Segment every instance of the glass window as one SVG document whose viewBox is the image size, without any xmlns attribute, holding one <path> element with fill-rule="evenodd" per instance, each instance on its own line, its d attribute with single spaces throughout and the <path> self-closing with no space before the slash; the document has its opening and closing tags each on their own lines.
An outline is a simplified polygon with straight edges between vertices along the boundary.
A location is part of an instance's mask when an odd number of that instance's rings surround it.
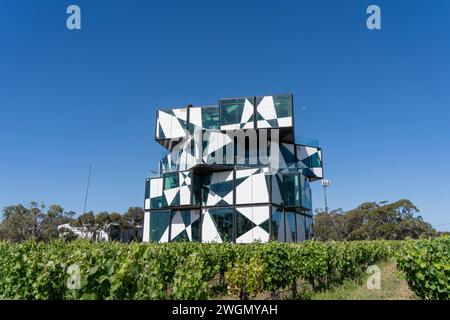
<svg viewBox="0 0 450 320">
<path fill-rule="evenodd" d="M 219 108 L 217 107 L 204 107 L 200 110 L 202 110 L 202 124 L 203 128 L 208 129 L 219 129 Z"/>
<path fill-rule="evenodd" d="M 319 151 L 309 156 L 302 160 L 302 164 L 308 168 L 318 168 L 322 167 L 322 165 L 321 160 L 319 156 L 320 151 Z"/>
<path fill-rule="evenodd" d="M 193 172 L 193 182 L 192 186 L 193 192 L 193 205 L 200 205 L 201 203 L 201 199 L 202 185 L 201 180 L 202 182 L 201 175 L 198 173 Z"/>
<path fill-rule="evenodd" d="M 188 210 L 173 211 L 172 215 L 172 219 L 178 213 L 180 213 L 185 229 L 175 237 L 172 241 L 192 241 L 200 241 L 200 210 L 192 210 L 186 209 Z M 174 223 L 172 220 L 172 227 Z M 173 234 L 173 227 L 172 232 Z"/>
<path fill-rule="evenodd" d="M 168 229 L 170 221 L 171 211 L 155 211 L 150 213 L 150 241 L 160 242 L 168 242 Z M 165 233 L 167 235 L 167 239 L 161 239 Z"/>
<path fill-rule="evenodd" d="M 210 174 L 206 174 L 203 178 L 204 182 L 202 183 L 205 185 L 210 185 L 212 182 L 212 173 L 208 173 Z"/>
<path fill-rule="evenodd" d="M 273 97 L 276 111 L 277 115 L 277 118 L 290 117 L 292 116 L 292 110 L 291 105 L 292 107 L 292 102 L 291 100 L 292 98 L 290 94 L 285 94 L 283 95 L 274 95 Z"/>
<path fill-rule="evenodd" d="M 150 180 L 146 180 L 145 187 L 145 199 L 149 199 L 150 197 Z"/>
<path fill-rule="evenodd" d="M 318 152 L 309 157 L 310 161 L 310 167 L 313 168 L 318 167 L 322 167 L 321 158 L 320 160 L 319 153 L 321 151 L 318 151 Z"/>
<path fill-rule="evenodd" d="M 272 231 L 271 240 L 275 241 L 284 242 L 285 242 L 285 231 L 284 224 L 285 226 L 284 219 L 284 215 L 282 210 L 277 208 L 273 208 L 272 210 L 271 229 Z"/>
<path fill-rule="evenodd" d="M 165 201 L 163 196 L 158 196 L 160 197 L 151 198 L 150 201 L 150 208 L 155 209 L 160 208 L 168 206 L 167 205 L 166 201 Z"/>
<path fill-rule="evenodd" d="M 196 216 L 195 217 L 194 222 L 191 223 L 192 241 L 199 242 L 200 240 L 200 234 L 201 230 L 200 223 L 201 222 L 200 215 L 200 211 L 198 210 L 191 210 L 191 213 Z"/>
<path fill-rule="evenodd" d="M 175 173 L 168 173 L 164 175 L 164 190 L 166 190 L 174 188 L 179 187 L 179 176 L 178 172 L 173 172 Z"/>
<path fill-rule="evenodd" d="M 286 174 L 283 179 L 284 191 L 284 197 L 285 205 L 288 206 L 300 206 L 299 185 L 299 178 L 297 174 Z"/>
<path fill-rule="evenodd" d="M 311 192 L 310 185 L 309 181 L 307 177 L 301 176 L 302 185 L 301 186 L 301 193 L 302 197 L 301 199 L 302 203 L 301 204 L 303 208 L 308 209 L 312 209 Z"/>
<path fill-rule="evenodd" d="M 236 124 L 240 124 L 242 115 L 245 102 L 245 98 L 239 98 L 237 99 L 224 99 L 220 100 L 221 125 Z"/>
<path fill-rule="evenodd" d="M 223 165 L 227 164 L 231 164 L 232 163 L 227 163 L 227 154 L 226 149 L 227 149 L 226 145 L 221 148 L 222 150 L 222 159 L 219 159 L 218 155 L 217 157 L 217 161 L 215 161 L 219 164 L 223 164 Z"/>
<path fill-rule="evenodd" d="M 199 226 L 200 219 L 200 214 L 199 210 L 188 210 L 172 211 L 172 220 L 171 241 L 175 242 L 180 241 L 192 241 L 200 241 L 200 224 Z M 180 227 L 184 229 L 180 232 Z M 181 215 L 181 222 L 179 216 L 176 215 Z"/>
<path fill-rule="evenodd" d="M 281 143 L 280 145 L 279 143 L 280 156 L 283 157 L 284 160 L 287 167 L 288 167 L 292 166 L 296 164 L 297 160 L 295 156 L 295 149 L 293 144 L 287 143 Z"/>
<path fill-rule="evenodd" d="M 195 143 L 194 139 L 191 139 L 187 142 L 188 148 L 186 148 L 186 151 L 190 153 L 188 154 L 195 155 Z M 181 154 L 183 154 L 182 152 Z"/>
<path fill-rule="evenodd" d="M 216 223 L 217 228 L 223 242 L 229 242 L 233 241 L 233 208 L 217 208 L 219 209 L 210 210 L 212 216 Z"/>
<path fill-rule="evenodd" d="M 185 136 L 185 131 L 182 129 L 188 129 L 187 122 L 187 108 L 179 108 L 175 109 L 164 109 L 158 110 L 157 119 L 157 132 L 156 137 L 160 139 L 167 139 Z M 168 131 L 163 131 L 162 129 L 163 127 L 160 122 L 162 118 L 165 123 L 164 126 Z M 160 116 L 163 112 L 166 116 Z"/>
<path fill-rule="evenodd" d="M 170 171 L 169 163 L 168 160 L 168 156 L 166 156 L 160 160 L 159 163 L 159 173 L 162 173 Z"/>
<path fill-rule="evenodd" d="M 220 197 L 224 197 L 232 192 L 234 187 L 234 182 L 235 181 L 231 180 L 224 181 L 225 177 L 228 173 L 228 170 L 221 178 L 222 178 L 220 182 L 219 180 L 216 184 L 212 185 L 210 189 L 217 195 Z M 220 203 L 216 204 L 220 206 Z M 228 204 L 232 204 L 232 201 L 231 203 Z"/>
<path fill-rule="evenodd" d="M 296 213 L 295 212 L 287 211 L 285 212 L 286 222 L 286 242 L 295 242 L 296 240 L 296 224 L 295 217 Z"/>
<path fill-rule="evenodd" d="M 311 239 L 313 234 L 313 221 L 312 217 L 306 216 L 305 221 L 305 235 L 307 240 Z"/>
<path fill-rule="evenodd" d="M 274 104 L 275 114 L 271 114 L 272 117 L 279 118 L 292 117 L 292 96 L 289 94 L 284 94 L 282 95 L 264 96 L 256 97 L 256 105 L 258 106 L 264 98 L 272 97 Z M 265 118 L 260 114 L 258 112 L 257 120 L 262 120 Z M 273 123 L 272 122 L 272 126 L 278 126 L 277 122 Z M 270 119 L 269 122 L 270 124 Z"/>
<path fill-rule="evenodd" d="M 190 242 L 189 235 L 188 237 L 187 230 L 185 229 L 174 238 L 170 241 L 173 242 Z"/>
<path fill-rule="evenodd" d="M 296 220 L 297 230 L 297 241 L 304 241 L 305 239 L 305 216 L 301 214 L 297 214 Z"/>
<path fill-rule="evenodd" d="M 233 173 L 230 171 L 224 171 L 222 172 L 216 172 L 205 175 L 203 181 L 202 185 L 203 199 L 203 205 L 208 206 L 212 205 L 219 206 L 227 206 L 232 204 L 231 202 L 229 203 L 222 198 L 226 197 L 231 191 L 232 193 L 234 186 L 234 180 L 226 180 L 228 176 Z"/>
<path fill-rule="evenodd" d="M 238 238 L 252 229 L 255 225 L 252 221 L 242 214 L 237 209 L 236 216 L 236 237 Z"/>
<path fill-rule="evenodd" d="M 202 150 L 203 154 L 201 155 L 203 159 L 203 157 L 206 156 L 207 152 L 207 148 L 210 141 L 209 136 L 210 138 L 210 136 L 208 131 L 204 131 L 202 139 Z M 204 162 L 206 161 L 202 159 L 202 162 Z M 208 159 L 207 158 L 206 163 L 208 163 Z"/>
</svg>

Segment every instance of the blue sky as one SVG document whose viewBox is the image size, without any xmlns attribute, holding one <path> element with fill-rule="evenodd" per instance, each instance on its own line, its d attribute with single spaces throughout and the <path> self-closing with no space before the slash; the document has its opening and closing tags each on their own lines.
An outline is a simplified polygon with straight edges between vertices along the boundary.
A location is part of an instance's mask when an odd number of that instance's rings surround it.
<svg viewBox="0 0 450 320">
<path fill-rule="evenodd" d="M 348 209 L 366 201 L 409 199 L 419 207 L 424 218 L 441 230 L 450 230 L 450 212 L 450 124 L 450 2 L 445 0 L 422 1 L 188 1 L 43 1 L 0 0 L 0 207 L 34 200 L 48 204 L 57 203 L 69 210 L 82 211 L 89 164 L 93 167 L 87 210 L 125 211 L 129 206 L 143 206 L 144 179 L 165 151 L 154 140 L 154 118 L 157 107 L 215 104 L 220 97 L 256 95 L 292 92 L 295 100 L 296 130 L 298 135 L 318 138 L 324 150 L 325 173 L 332 183 L 328 191 L 330 207 Z M 82 31 L 69 31 L 66 27 L 66 7 L 71 4 L 80 5 L 82 13 Z M 366 8 L 371 4 L 380 5 L 382 14 L 382 29 L 374 32 L 366 28 Z M 314 207 L 323 207 L 323 196 L 320 183 L 315 183 L 313 190 Z"/>
</svg>

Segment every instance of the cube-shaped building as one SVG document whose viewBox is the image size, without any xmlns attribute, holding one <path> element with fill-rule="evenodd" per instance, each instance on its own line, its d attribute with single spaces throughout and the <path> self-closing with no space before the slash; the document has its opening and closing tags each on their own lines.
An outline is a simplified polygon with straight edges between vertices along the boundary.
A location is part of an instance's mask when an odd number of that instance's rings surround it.
<svg viewBox="0 0 450 320">
<path fill-rule="evenodd" d="M 158 174 L 146 180 L 145 189 L 145 212 L 143 240 L 158 242 L 185 241 L 250 243 L 255 241 L 264 242 L 272 241 L 289 242 L 303 241 L 312 237 L 312 207 L 310 183 L 323 178 L 322 151 L 317 145 L 295 144 L 293 96 L 289 94 L 220 99 L 218 105 L 201 107 L 192 105 L 182 108 L 157 110 L 155 140 L 168 150 L 167 155 L 160 160 Z"/>
</svg>

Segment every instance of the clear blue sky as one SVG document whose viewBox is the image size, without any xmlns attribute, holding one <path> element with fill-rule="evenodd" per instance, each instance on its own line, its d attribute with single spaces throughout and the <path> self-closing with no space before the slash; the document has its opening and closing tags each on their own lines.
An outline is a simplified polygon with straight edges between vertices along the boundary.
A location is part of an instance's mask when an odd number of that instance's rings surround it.
<svg viewBox="0 0 450 320">
<path fill-rule="evenodd" d="M 292 92 L 295 99 L 297 135 L 319 138 L 324 151 L 325 173 L 332 183 L 329 192 L 329 207 L 349 209 L 365 201 L 410 199 L 420 208 L 424 219 L 435 225 L 450 223 L 450 0 L 419 1 L 193 1 L 103 1 L 73 0 L 44 1 L 0 0 L 0 207 L 34 200 L 48 204 L 58 203 L 68 210 L 82 211 L 89 164 L 94 166 L 87 210 L 125 211 L 129 206 L 143 206 L 144 180 L 165 150 L 153 140 L 155 110 L 160 107 L 213 104 L 221 97 Z M 66 9 L 69 4 L 78 4 L 82 11 L 82 31 L 69 31 L 66 27 Z M 382 11 L 382 31 L 371 31 L 366 28 L 366 9 L 369 4 L 378 4 Z M 323 196 L 319 182 L 313 186 L 314 207 L 323 207 Z M 450 230 L 448 224 L 436 227 L 441 230 Z"/>
</svg>

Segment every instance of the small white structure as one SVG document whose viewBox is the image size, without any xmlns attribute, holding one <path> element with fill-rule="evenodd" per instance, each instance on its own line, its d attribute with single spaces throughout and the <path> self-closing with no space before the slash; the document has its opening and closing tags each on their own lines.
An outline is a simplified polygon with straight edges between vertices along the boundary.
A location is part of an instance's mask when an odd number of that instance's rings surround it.
<svg viewBox="0 0 450 320">
<path fill-rule="evenodd" d="M 67 235 L 71 232 L 80 238 L 91 240 L 100 241 L 122 241 L 120 242 L 142 241 L 143 226 L 130 226 L 121 228 L 117 223 L 111 223 L 105 226 L 94 234 L 93 232 L 89 231 L 85 228 L 81 227 L 74 227 L 67 223 L 58 226 L 58 230 L 61 238 Z"/>
<path fill-rule="evenodd" d="M 63 236 L 70 232 L 71 232 L 80 238 L 91 240 L 103 241 L 107 241 L 109 240 L 109 236 L 108 232 L 102 229 L 97 232 L 95 236 L 94 237 L 94 233 L 89 231 L 85 228 L 79 227 L 74 227 L 72 226 L 68 223 L 66 223 L 58 226 L 58 230 L 61 237 L 65 237 Z M 105 228 L 108 229 L 108 226 Z"/>
</svg>

